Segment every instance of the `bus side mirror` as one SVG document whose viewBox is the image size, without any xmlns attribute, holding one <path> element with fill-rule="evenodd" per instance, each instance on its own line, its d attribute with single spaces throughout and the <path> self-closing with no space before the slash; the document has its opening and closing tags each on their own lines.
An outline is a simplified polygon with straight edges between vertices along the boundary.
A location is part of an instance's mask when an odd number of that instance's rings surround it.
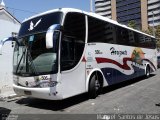
<svg viewBox="0 0 160 120">
<path fill-rule="evenodd" d="M 2 48 L 5 43 L 9 41 L 13 41 L 12 42 L 14 41 L 19 45 L 18 41 L 16 37 L 10 37 L 6 38 L 0 41 L 0 55 L 2 55 Z"/>
<path fill-rule="evenodd" d="M 46 36 L 46 48 L 48 49 L 53 48 L 54 44 L 53 46 L 53 41 L 55 40 L 53 40 L 54 38 L 53 34 L 54 36 L 54 31 L 62 31 L 63 28 L 62 27 L 60 24 L 55 24 L 51 26 L 50 26 L 47 31 Z"/>
<path fill-rule="evenodd" d="M 46 48 L 48 49 L 53 48 L 53 38 L 54 30 L 50 29 L 49 29 L 46 34 Z"/>
</svg>

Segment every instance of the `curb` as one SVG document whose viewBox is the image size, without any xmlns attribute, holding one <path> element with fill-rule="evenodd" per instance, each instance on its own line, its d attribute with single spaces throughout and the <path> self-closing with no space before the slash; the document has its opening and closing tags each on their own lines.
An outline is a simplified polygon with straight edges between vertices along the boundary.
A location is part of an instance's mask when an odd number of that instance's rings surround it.
<svg viewBox="0 0 160 120">
<path fill-rule="evenodd" d="M 4 101 L 16 98 L 17 97 L 21 97 L 19 96 L 18 95 L 14 93 L 15 94 L 13 94 L 6 96 L 0 96 L 0 101 Z"/>
</svg>

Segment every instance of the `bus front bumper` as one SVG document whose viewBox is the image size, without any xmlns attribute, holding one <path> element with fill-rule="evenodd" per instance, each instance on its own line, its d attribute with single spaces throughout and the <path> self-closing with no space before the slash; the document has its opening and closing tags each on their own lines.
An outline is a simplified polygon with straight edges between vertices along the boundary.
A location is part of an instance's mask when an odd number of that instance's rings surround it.
<svg viewBox="0 0 160 120">
<path fill-rule="evenodd" d="M 43 99 L 50 100 L 62 100 L 63 99 L 62 95 L 60 95 L 57 91 L 55 94 L 51 94 L 50 89 L 51 88 L 29 88 L 20 86 L 13 84 L 13 88 L 16 94 L 18 95 L 27 96 L 35 98 Z"/>
</svg>

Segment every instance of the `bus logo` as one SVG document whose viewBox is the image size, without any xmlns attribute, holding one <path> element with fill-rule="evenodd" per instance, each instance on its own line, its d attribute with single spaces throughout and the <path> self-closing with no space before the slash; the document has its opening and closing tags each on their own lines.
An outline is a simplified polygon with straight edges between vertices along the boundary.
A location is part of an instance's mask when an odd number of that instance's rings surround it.
<svg viewBox="0 0 160 120">
<path fill-rule="evenodd" d="M 37 21 L 35 25 L 34 24 L 31 20 L 30 24 L 30 28 L 27 30 L 31 31 L 36 27 L 38 26 L 41 21 L 41 19 Z"/>
<path fill-rule="evenodd" d="M 145 58 L 145 55 L 143 54 L 145 54 L 142 50 L 141 48 L 135 48 L 131 56 L 133 62 L 140 64 L 142 64 L 142 62 Z"/>
<path fill-rule="evenodd" d="M 110 48 L 111 54 L 112 55 L 118 55 L 120 57 L 122 55 L 127 55 L 127 50 L 121 51 L 117 50 L 113 47 Z"/>
</svg>

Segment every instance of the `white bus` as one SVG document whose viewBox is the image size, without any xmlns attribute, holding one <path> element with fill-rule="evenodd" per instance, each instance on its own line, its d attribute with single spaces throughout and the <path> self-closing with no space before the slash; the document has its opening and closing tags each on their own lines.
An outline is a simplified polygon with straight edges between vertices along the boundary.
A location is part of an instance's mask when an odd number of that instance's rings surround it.
<svg viewBox="0 0 160 120">
<path fill-rule="evenodd" d="M 103 17 L 93 13 L 88 13 L 80 10 L 68 8 L 62 8 L 60 9 L 52 10 L 32 17 L 26 20 L 22 23 L 14 50 L 13 63 L 13 77 L 14 85 L 13 83 L 14 91 L 19 95 L 24 95 L 37 98 L 53 100 L 59 100 L 71 97 L 80 94 L 88 92 L 91 98 L 95 98 L 100 92 L 103 87 L 111 85 L 135 78 L 141 76 L 149 77 L 150 73 L 157 69 L 157 60 L 155 38 L 139 31 L 130 28 L 117 22 Z"/>
</svg>

